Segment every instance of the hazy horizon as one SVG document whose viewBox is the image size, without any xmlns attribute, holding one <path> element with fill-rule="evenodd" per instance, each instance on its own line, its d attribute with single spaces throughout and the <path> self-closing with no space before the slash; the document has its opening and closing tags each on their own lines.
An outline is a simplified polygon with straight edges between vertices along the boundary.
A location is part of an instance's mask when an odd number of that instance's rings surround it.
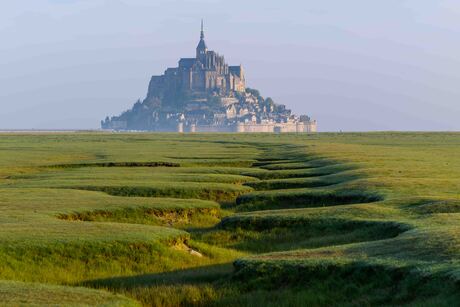
<svg viewBox="0 0 460 307">
<path fill-rule="evenodd" d="M 96 129 L 105 116 L 117 115 L 131 107 L 136 100 L 144 98 L 151 75 L 161 75 L 166 68 L 176 66 L 179 58 L 193 56 L 199 35 L 201 17 L 205 20 L 205 31 L 208 47 L 224 55 L 230 65 L 244 65 L 248 86 L 259 89 L 263 96 L 272 98 L 278 103 L 285 104 L 297 114 L 307 114 L 318 120 L 320 131 L 431 130 L 460 131 L 460 39 L 460 4 L 451 0 L 432 1 L 424 0 L 391 0 L 376 2 L 361 0 L 339 1 L 242 1 L 192 0 L 188 1 L 106 0 L 19 0 L 0 4 L 0 129 Z"/>
</svg>

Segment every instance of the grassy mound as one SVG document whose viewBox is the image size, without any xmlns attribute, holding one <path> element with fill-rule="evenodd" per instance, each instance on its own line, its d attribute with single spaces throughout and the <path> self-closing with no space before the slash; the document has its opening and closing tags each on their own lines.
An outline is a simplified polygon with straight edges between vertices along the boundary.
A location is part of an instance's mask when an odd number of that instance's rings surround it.
<svg viewBox="0 0 460 307">
<path fill-rule="evenodd" d="M 329 166 L 333 166 L 335 163 L 332 161 L 325 159 L 321 159 L 311 158 L 311 160 L 304 158 L 304 161 L 300 161 L 296 160 L 280 162 L 272 163 L 264 163 L 260 168 L 268 170 L 286 170 L 307 169 L 316 168 Z"/>
<path fill-rule="evenodd" d="M 0 304 L 4 306 L 116 306 L 120 307 L 137 306 L 141 306 L 137 301 L 119 295 L 115 295 L 105 291 L 95 290 L 84 288 L 46 285 L 34 283 L 27 283 L 8 281 L 0 281 Z"/>
<path fill-rule="evenodd" d="M 304 178 L 321 176 L 330 175 L 340 172 L 355 169 L 356 167 L 352 165 L 344 165 L 340 164 L 338 165 L 332 165 L 321 167 L 311 168 L 289 169 L 274 170 L 272 171 L 266 170 L 265 172 L 261 171 L 249 171 L 244 173 L 243 175 L 254 177 L 263 180 L 276 179 L 299 178 Z"/>
<path fill-rule="evenodd" d="M 215 244 L 224 247 L 256 253 L 263 253 L 275 251 L 284 251 L 305 248 L 315 248 L 333 245 L 337 245 L 386 239 L 395 237 L 406 229 L 402 226 L 394 223 L 338 220 L 318 220 L 308 221 L 299 219 L 294 223 L 282 222 L 274 220 L 272 224 L 268 219 L 245 223 L 242 221 L 222 221 L 222 227 L 212 231 L 205 232 L 195 237 L 202 241 Z"/>
<path fill-rule="evenodd" d="M 265 180 L 255 181 L 244 183 L 246 185 L 255 189 L 256 190 L 277 190 L 290 189 L 307 188 L 324 187 L 334 185 L 351 181 L 363 177 L 357 174 L 343 173 L 337 174 L 313 177 L 301 178 L 279 179 Z"/>
<path fill-rule="evenodd" d="M 166 162 L 101 162 L 97 163 L 89 163 L 61 164 L 46 166 L 52 168 L 73 168 L 96 167 L 180 167 L 180 163 Z"/>
<path fill-rule="evenodd" d="M 88 221 L 129 223 L 159 225 L 168 225 L 178 227 L 182 226 L 184 227 L 209 225 L 211 226 L 218 222 L 221 214 L 218 208 L 207 207 L 203 208 L 179 209 L 164 209 L 144 207 L 129 207 L 115 210 L 100 210 L 77 212 L 66 214 L 59 214 L 58 218 L 65 220 L 76 221 Z"/>
<path fill-rule="evenodd" d="M 238 211 L 253 211 L 260 210 L 283 209 L 295 208 L 316 207 L 343 205 L 357 203 L 367 203 L 380 201 L 384 199 L 380 194 L 359 190 L 328 190 L 296 189 L 289 190 L 261 191 L 245 194 L 237 198 Z"/>
<path fill-rule="evenodd" d="M 182 198 L 186 199 L 189 198 L 219 201 L 230 201 L 247 192 L 252 190 L 248 187 L 220 184 L 207 184 L 205 185 L 189 183 L 188 184 L 180 186 L 172 184 L 158 184 L 154 187 L 112 186 L 78 186 L 73 188 L 80 190 L 97 191 L 105 192 L 110 195 L 118 196 L 141 197 L 165 197 Z"/>
<path fill-rule="evenodd" d="M 440 199 L 436 200 L 430 199 L 423 199 L 418 201 L 417 201 L 406 206 L 404 208 L 410 212 L 421 214 L 437 214 L 460 213 L 460 200 L 456 199 Z"/>
<path fill-rule="evenodd" d="M 364 262 L 337 263 L 327 262 L 308 264 L 285 263 L 278 261 L 250 262 L 239 261 L 235 262 L 236 272 L 234 276 L 235 280 L 240 283 L 245 292 L 259 292 L 261 303 L 267 299 L 260 297 L 262 293 L 268 293 L 274 291 L 279 298 L 286 298 L 287 302 L 295 302 L 310 305 L 319 305 L 324 306 L 341 302 L 346 306 L 358 306 L 367 305 L 371 306 L 404 305 L 445 306 L 458 302 L 460 298 L 457 287 L 452 283 L 445 284 L 445 276 L 433 275 L 430 279 L 408 268 L 393 268 L 382 265 L 370 265 Z M 287 290 L 278 292 L 279 287 Z"/>
</svg>

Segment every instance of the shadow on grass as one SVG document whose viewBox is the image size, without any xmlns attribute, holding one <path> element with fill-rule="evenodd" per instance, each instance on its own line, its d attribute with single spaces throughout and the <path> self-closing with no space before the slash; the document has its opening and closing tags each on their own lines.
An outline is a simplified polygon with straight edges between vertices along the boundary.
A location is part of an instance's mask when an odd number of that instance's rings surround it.
<svg viewBox="0 0 460 307">
<path fill-rule="evenodd" d="M 334 174 L 330 175 L 320 176 L 314 177 L 281 179 L 263 180 L 252 182 L 248 182 L 244 184 L 258 191 L 269 190 L 295 189 L 302 188 L 307 188 L 326 187 L 343 183 L 363 178 L 363 175 L 353 174 Z"/>
<path fill-rule="evenodd" d="M 83 286 L 95 288 L 103 288 L 112 290 L 127 289 L 156 286 L 178 286 L 188 284 L 199 284 L 210 283 L 225 279 L 226 279 L 234 272 L 233 263 L 226 263 L 224 264 L 220 264 L 205 266 L 189 269 L 177 270 L 169 272 L 154 274 L 148 274 L 129 276 L 124 276 L 84 281 L 78 284 L 79 286 Z"/>
<path fill-rule="evenodd" d="M 237 204 L 237 211 L 243 212 L 248 211 L 270 210 L 277 209 L 286 209 L 305 208 L 322 207 L 363 203 L 369 203 L 382 201 L 384 197 L 374 192 L 358 190 L 304 190 L 300 189 L 298 190 L 285 190 L 265 191 L 249 193 L 238 197 L 236 202 Z"/>
<path fill-rule="evenodd" d="M 44 167 L 53 168 L 73 168 L 96 167 L 180 167 L 180 163 L 166 162 L 97 162 L 95 163 L 84 163 L 64 164 L 50 165 Z"/>
<path fill-rule="evenodd" d="M 269 218 L 240 218 L 236 216 L 224 219 L 218 227 L 204 231 L 195 233 L 193 238 L 213 245 L 256 253 L 261 253 L 308 248 L 316 248 L 337 245 L 380 240 L 393 238 L 411 228 L 407 225 L 391 222 L 365 221 L 355 221 L 335 219 L 319 219 L 297 218 L 285 219 L 274 216 Z"/>
<path fill-rule="evenodd" d="M 213 186 L 212 182 L 207 185 L 202 184 L 202 186 L 190 187 L 185 184 L 175 184 L 171 183 L 168 185 L 163 187 L 157 186 L 148 187 L 142 186 L 88 186 L 66 187 L 62 187 L 72 189 L 103 192 L 113 196 L 136 197 L 163 197 L 187 199 L 190 198 L 217 201 L 232 201 L 240 195 L 251 190 L 252 188 L 235 185 L 233 186 L 229 184 L 226 186 Z"/>
</svg>

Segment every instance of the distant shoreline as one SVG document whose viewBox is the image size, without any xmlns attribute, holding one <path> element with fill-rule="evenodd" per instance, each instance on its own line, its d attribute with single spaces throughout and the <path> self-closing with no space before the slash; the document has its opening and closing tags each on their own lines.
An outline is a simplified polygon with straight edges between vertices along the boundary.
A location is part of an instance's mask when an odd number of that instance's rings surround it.
<svg viewBox="0 0 460 307">
<path fill-rule="evenodd" d="M 106 132 L 106 130 L 90 129 L 0 129 L 0 133 L 28 133 L 32 132 L 49 133 L 55 133 L 60 132 L 64 133 L 73 132 Z"/>
<path fill-rule="evenodd" d="M 0 134 L 17 133 L 84 133 L 153 133 L 155 134 L 160 133 L 174 134 L 180 132 L 171 132 L 149 131 L 124 130 L 96 129 L 0 129 Z M 370 134 L 387 133 L 460 133 L 460 131 L 456 130 L 370 130 L 368 131 L 320 131 L 315 133 L 331 134 L 335 134 L 364 133 Z M 214 133 L 219 134 L 239 134 L 235 132 L 195 132 L 192 134 L 210 134 Z M 272 134 L 270 133 L 266 133 L 260 132 L 263 134 Z M 185 134 L 189 134 L 189 132 Z"/>
</svg>

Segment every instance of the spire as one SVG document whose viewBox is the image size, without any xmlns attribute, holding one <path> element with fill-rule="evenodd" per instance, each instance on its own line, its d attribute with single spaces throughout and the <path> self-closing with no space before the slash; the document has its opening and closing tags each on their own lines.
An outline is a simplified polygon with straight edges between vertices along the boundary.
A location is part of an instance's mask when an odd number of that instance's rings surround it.
<svg viewBox="0 0 460 307">
<path fill-rule="evenodd" d="M 201 21 L 201 30 L 200 39 L 203 40 L 204 38 L 204 23 L 202 18 Z"/>
<path fill-rule="evenodd" d="M 197 47 L 196 52 L 197 50 L 196 56 L 197 54 L 197 59 L 201 59 L 199 60 L 204 64 L 207 51 L 208 50 L 204 39 L 204 23 L 202 18 L 201 23 L 201 29 L 200 40 Z"/>
</svg>

